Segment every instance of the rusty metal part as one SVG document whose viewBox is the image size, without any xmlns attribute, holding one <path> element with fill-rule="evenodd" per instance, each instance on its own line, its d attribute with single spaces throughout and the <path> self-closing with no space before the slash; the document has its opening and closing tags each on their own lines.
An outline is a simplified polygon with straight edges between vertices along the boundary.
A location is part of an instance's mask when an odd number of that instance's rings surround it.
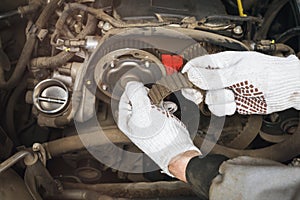
<svg viewBox="0 0 300 200">
<path fill-rule="evenodd" d="M 168 96 L 172 93 L 180 90 L 184 88 L 193 88 L 198 90 L 203 94 L 201 95 L 205 96 L 204 91 L 198 88 L 194 87 L 193 83 L 190 82 L 186 76 L 179 72 L 178 73 L 174 73 L 171 75 L 163 77 L 153 85 L 148 94 L 153 104 L 158 105 L 159 105 L 164 98 Z"/>
<path fill-rule="evenodd" d="M 229 147 L 237 149 L 245 149 L 255 138 L 258 134 L 262 124 L 262 117 L 257 115 L 251 115 L 247 120 L 247 122 L 242 131 L 231 141 L 226 144 L 227 147 Z"/>
<path fill-rule="evenodd" d="M 63 183 L 64 187 L 68 189 L 79 189 L 95 191 L 101 194 L 110 196 L 114 197 L 125 198 L 149 198 L 168 197 L 172 197 L 195 196 L 189 184 L 187 184 L 180 181 L 168 182 L 161 181 L 159 182 L 151 182 L 127 183 L 105 184 L 94 184 L 88 185 L 90 184 L 74 183 L 66 183 L 68 182 Z"/>
<path fill-rule="evenodd" d="M 293 118 L 288 118 L 281 122 L 280 127 L 280 128 L 282 131 L 281 133 L 275 132 L 271 130 L 268 130 L 264 131 L 262 129 L 259 133 L 260 137 L 268 142 L 275 143 L 279 143 L 284 141 L 293 135 L 297 129 L 299 121 L 299 118 L 295 117 L 291 117 Z"/>
</svg>

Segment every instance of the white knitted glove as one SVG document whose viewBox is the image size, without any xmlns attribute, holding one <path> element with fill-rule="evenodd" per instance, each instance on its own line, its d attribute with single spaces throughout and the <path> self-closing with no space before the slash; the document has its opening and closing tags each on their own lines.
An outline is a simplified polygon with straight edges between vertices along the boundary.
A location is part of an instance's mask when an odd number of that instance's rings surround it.
<svg viewBox="0 0 300 200">
<path fill-rule="evenodd" d="M 163 108 L 159 108 L 155 105 L 151 105 L 147 90 L 142 83 L 133 81 L 128 83 L 120 100 L 119 107 L 118 126 L 123 133 L 127 135 L 132 142 L 143 151 L 168 175 L 172 176 L 168 170 L 168 166 L 171 159 L 179 154 L 189 150 L 201 151 L 196 147 L 195 147 L 186 128 L 182 122 Z"/>
<path fill-rule="evenodd" d="M 270 56 L 256 52 L 240 52 L 228 51 L 215 54 L 202 56 L 191 60 L 183 68 L 182 73 L 187 73 L 190 81 L 200 88 L 208 91 L 206 97 L 205 101 L 212 113 L 218 116 L 231 115 L 237 110 L 240 114 L 268 114 L 284 110 L 290 108 L 300 109 L 300 62 L 296 56 L 291 55 L 287 58 Z"/>
</svg>

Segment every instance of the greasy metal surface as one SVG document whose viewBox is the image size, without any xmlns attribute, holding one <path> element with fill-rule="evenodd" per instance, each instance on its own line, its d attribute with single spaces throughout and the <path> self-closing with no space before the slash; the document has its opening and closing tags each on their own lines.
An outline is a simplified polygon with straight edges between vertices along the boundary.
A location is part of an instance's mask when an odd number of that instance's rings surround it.
<svg viewBox="0 0 300 200">
<path fill-rule="evenodd" d="M 151 182 L 127 183 L 105 184 L 91 184 L 73 183 L 67 182 L 63 183 L 64 187 L 68 189 L 77 189 L 90 190 L 98 192 L 102 194 L 114 197 L 129 198 L 150 198 L 169 197 L 173 197 L 182 196 L 180 197 L 189 196 L 196 196 L 191 189 L 190 185 L 180 181 L 167 182 L 163 181 L 158 182 Z"/>
</svg>

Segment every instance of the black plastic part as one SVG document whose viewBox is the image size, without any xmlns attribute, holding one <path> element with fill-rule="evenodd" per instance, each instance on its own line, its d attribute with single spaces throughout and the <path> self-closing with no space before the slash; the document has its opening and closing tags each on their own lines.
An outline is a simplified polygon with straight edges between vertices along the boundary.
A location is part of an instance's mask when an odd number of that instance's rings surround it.
<svg viewBox="0 0 300 200">
<path fill-rule="evenodd" d="M 161 14 L 165 14 L 177 16 L 194 16 L 198 19 L 201 19 L 209 15 L 215 15 L 226 14 L 225 8 L 221 1 L 219 0 L 173 0 L 171 4 L 169 0 L 114 0 L 113 2 L 116 10 L 123 20 L 126 20 L 134 18 L 147 19 L 155 18 L 155 13 Z"/>
</svg>

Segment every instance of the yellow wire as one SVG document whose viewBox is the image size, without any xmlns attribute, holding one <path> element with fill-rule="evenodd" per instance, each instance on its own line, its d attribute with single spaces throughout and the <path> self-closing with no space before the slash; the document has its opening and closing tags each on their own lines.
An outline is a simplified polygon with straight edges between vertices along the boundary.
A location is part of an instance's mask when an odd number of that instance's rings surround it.
<svg viewBox="0 0 300 200">
<path fill-rule="evenodd" d="M 237 0 L 237 2 L 239 14 L 241 17 L 247 16 L 248 15 L 244 14 L 243 9 L 242 0 Z"/>
</svg>

